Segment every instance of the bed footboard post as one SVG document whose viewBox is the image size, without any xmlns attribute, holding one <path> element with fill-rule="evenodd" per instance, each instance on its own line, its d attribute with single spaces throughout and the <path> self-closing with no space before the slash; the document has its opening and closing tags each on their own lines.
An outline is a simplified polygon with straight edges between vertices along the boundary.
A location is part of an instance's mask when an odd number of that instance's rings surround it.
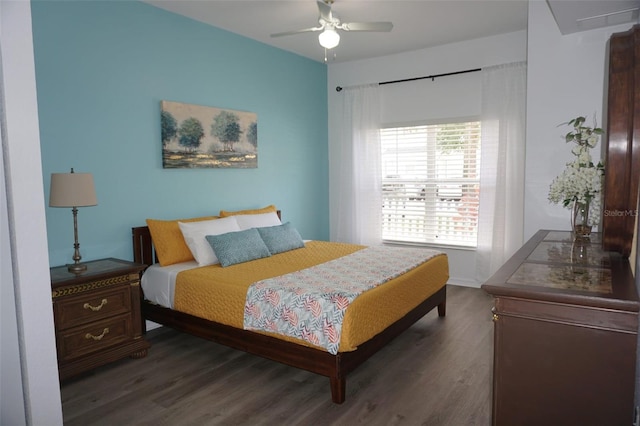
<svg viewBox="0 0 640 426">
<path fill-rule="evenodd" d="M 330 379 L 331 394 L 332 398 L 332 402 L 337 404 L 341 404 L 345 401 L 346 393 L 346 377 L 339 375 L 334 375 L 329 377 Z"/>
<path fill-rule="evenodd" d="M 446 313 L 446 284 L 443 288 L 443 290 L 444 294 L 442 302 L 437 305 L 438 316 L 441 317 L 445 317 Z"/>
</svg>

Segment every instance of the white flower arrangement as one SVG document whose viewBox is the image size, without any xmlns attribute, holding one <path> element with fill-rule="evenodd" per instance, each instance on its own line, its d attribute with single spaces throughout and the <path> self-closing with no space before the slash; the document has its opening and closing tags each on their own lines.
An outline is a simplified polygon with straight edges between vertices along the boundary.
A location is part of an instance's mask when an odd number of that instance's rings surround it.
<svg viewBox="0 0 640 426">
<path fill-rule="evenodd" d="M 565 135 L 565 141 L 576 143 L 571 151 L 576 157 L 573 161 L 566 163 L 566 169 L 551 182 L 548 198 L 550 202 L 557 204 L 561 202 L 565 208 L 573 208 L 574 202 L 589 204 L 589 225 L 597 225 L 600 220 L 602 183 L 604 174 L 604 166 L 601 160 L 595 166 L 591 157 L 590 150 L 596 146 L 599 138 L 603 133 L 602 128 L 583 126 L 586 117 L 578 117 L 564 124 L 573 126 L 573 130 Z"/>
</svg>

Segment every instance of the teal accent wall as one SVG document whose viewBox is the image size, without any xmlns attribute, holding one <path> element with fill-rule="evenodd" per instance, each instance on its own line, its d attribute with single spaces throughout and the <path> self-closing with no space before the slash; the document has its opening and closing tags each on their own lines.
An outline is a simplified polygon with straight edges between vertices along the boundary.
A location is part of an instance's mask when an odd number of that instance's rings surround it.
<svg viewBox="0 0 640 426">
<path fill-rule="evenodd" d="M 329 239 L 328 198 L 327 71 L 325 65 L 139 2 L 127 1 L 33 1 L 32 12 L 38 105 L 45 195 L 48 201 L 51 173 L 74 171 L 93 173 L 99 205 L 78 209 L 80 250 L 84 260 L 106 257 L 132 258 L 131 227 L 145 224 L 145 218 L 170 219 L 216 214 L 222 209 L 258 208 L 274 203 L 283 213 L 283 221 L 291 221 L 305 239 Z M 258 118 L 258 169 L 162 169 L 159 104 L 165 100 L 254 112 Z M 57 265 L 70 262 L 73 251 L 73 225 L 71 209 L 46 207 L 50 264 Z"/>
</svg>

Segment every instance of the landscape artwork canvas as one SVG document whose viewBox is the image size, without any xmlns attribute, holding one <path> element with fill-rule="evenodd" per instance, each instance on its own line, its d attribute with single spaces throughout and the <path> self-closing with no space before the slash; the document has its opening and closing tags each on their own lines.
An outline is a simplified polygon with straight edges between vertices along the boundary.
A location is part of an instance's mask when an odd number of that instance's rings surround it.
<svg viewBox="0 0 640 426">
<path fill-rule="evenodd" d="M 258 157 L 257 150 L 257 114 L 249 112 L 166 101 L 161 101 L 161 128 L 163 168 L 257 168 Z"/>
</svg>

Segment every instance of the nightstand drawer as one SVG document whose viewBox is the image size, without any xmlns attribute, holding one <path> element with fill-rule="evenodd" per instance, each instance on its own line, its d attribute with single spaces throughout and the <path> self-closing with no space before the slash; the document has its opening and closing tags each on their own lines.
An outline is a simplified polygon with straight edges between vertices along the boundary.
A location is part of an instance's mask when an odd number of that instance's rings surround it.
<svg viewBox="0 0 640 426">
<path fill-rule="evenodd" d="M 54 305 L 55 314 L 57 319 L 55 327 L 59 330 L 64 330 L 79 325 L 91 323 L 111 316 L 128 313 L 131 309 L 131 292 L 128 284 L 106 290 L 92 292 L 62 299 Z"/>
<path fill-rule="evenodd" d="M 58 362 L 66 361 L 99 351 L 103 349 L 126 341 L 132 339 L 132 327 L 130 315 L 125 314 L 116 317 L 63 331 L 57 333 Z"/>
</svg>

